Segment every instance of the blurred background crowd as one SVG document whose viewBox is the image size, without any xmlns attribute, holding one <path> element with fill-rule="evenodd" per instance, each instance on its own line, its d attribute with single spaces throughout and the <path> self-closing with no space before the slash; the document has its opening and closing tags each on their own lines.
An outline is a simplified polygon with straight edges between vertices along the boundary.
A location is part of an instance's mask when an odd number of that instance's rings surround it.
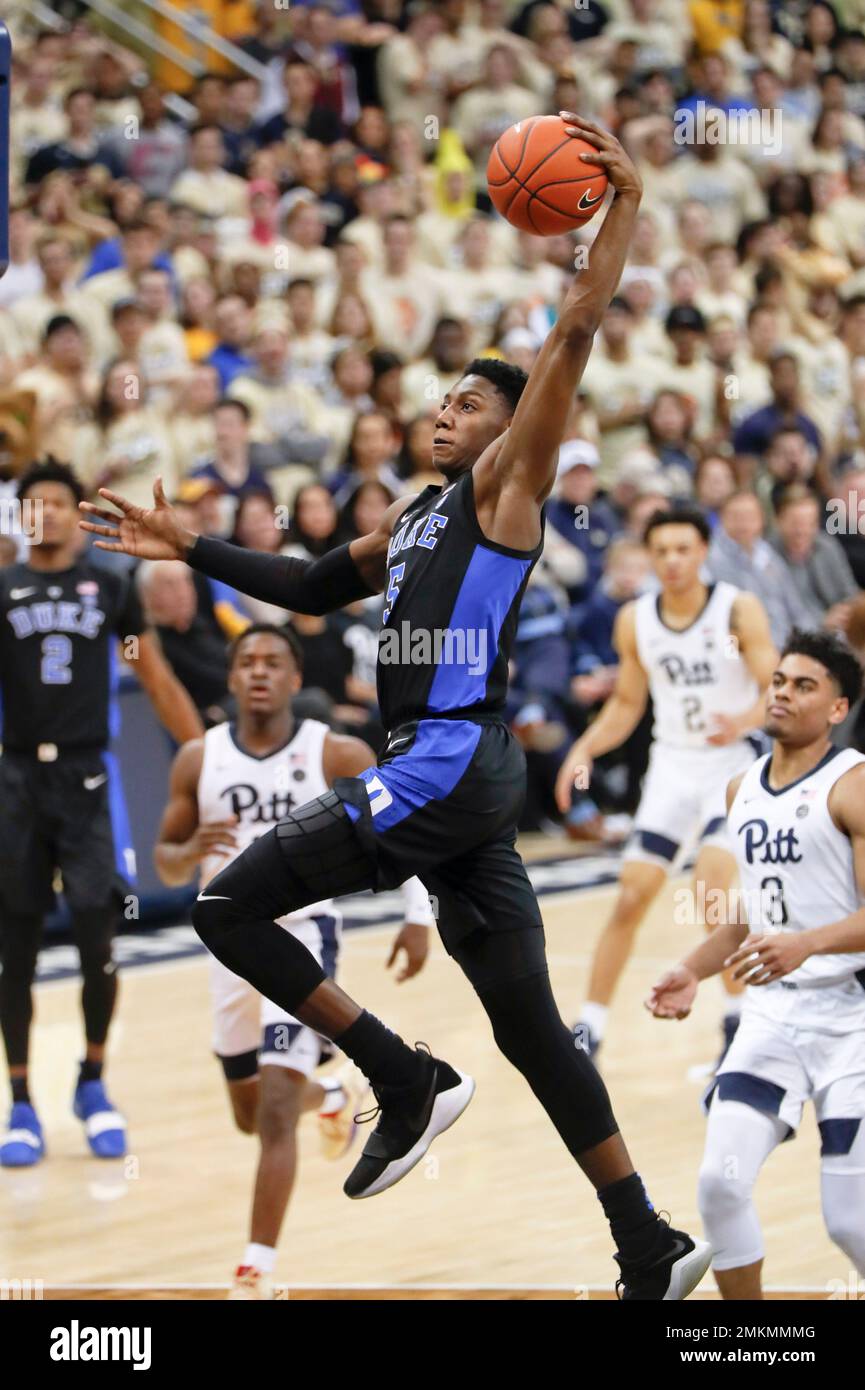
<svg viewBox="0 0 865 1390">
<path fill-rule="evenodd" d="M 613 687 L 612 623 L 620 606 L 652 583 L 641 530 L 654 510 L 697 501 L 713 526 L 708 572 L 759 594 L 779 644 L 792 624 L 840 627 L 861 650 L 865 638 L 865 0 L 444 0 L 208 1 L 200 6 L 228 48 L 207 51 L 198 75 L 107 27 L 77 0 L 28 6 L 11 0 L 5 16 L 13 34 L 11 263 L 0 283 L 0 497 L 30 460 L 48 453 L 72 465 L 89 493 L 105 484 L 144 504 L 158 475 L 196 530 L 264 551 L 314 556 L 373 527 L 392 499 L 437 481 L 428 461 L 438 403 L 474 355 L 496 355 L 529 370 L 601 218 L 574 234 L 542 239 L 517 232 L 492 212 L 484 181 L 488 151 L 504 128 L 531 115 L 572 109 L 608 125 L 637 160 L 646 191 L 627 265 L 575 400 L 547 518 L 547 548 L 522 605 L 507 717 L 527 749 L 531 773 L 524 826 L 560 833 L 551 790 L 563 752 Z M 250 620 L 289 618 L 176 565 L 143 565 L 135 580 L 168 658 L 209 722 L 229 716 L 224 642 Z M 380 743 L 374 676 L 379 600 L 324 618 L 292 617 L 305 649 L 306 709 Z M 573 838 L 612 839 L 636 803 L 648 742 L 648 717 L 622 751 L 604 759 L 591 797 L 578 795 L 564 828 Z M 8 525 L 0 538 L 0 564 L 13 562 L 24 544 Z M 171 26 L 133 2 L 129 15 L 169 39 Z M 726 116 L 726 139 L 702 115 Z M 99 563 L 128 562 L 93 551 Z"/>
</svg>

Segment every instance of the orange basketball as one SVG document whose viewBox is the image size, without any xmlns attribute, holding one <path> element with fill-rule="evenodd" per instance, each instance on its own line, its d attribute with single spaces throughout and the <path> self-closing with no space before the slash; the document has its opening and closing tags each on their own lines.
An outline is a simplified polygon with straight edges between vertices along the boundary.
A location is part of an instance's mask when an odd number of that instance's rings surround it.
<svg viewBox="0 0 865 1390">
<path fill-rule="evenodd" d="M 514 227 L 539 235 L 552 236 L 580 226 L 590 219 L 602 203 L 608 182 L 604 167 L 579 159 L 580 152 L 594 153 L 594 147 L 582 139 L 565 134 L 565 122 L 558 116 L 537 116 L 517 123 L 502 134 L 490 154 L 487 169 L 488 191 L 494 206 Z"/>
</svg>

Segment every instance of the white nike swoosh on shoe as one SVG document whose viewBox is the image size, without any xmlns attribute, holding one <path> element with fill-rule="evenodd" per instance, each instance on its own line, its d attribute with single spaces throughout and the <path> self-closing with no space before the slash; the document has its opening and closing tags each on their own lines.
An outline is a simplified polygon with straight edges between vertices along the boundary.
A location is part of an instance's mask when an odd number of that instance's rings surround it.
<svg viewBox="0 0 865 1390">
<path fill-rule="evenodd" d="M 93 790 L 104 784 L 107 780 L 107 772 L 99 775 L 83 778 L 83 786 L 88 790 Z"/>
<path fill-rule="evenodd" d="M 10 590 L 10 598 L 14 600 L 25 598 L 34 594 L 37 592 L 36 587 L 27 587 L 25 588 L 14 589 Z"/>
<path fill-rule="evenodd" d="M 209 901 L 214 900 L 231 901 L 230 897 L 223 895 L 208 895 L 201 893 L 197 896 L 197 901 Z"/>
</svg>

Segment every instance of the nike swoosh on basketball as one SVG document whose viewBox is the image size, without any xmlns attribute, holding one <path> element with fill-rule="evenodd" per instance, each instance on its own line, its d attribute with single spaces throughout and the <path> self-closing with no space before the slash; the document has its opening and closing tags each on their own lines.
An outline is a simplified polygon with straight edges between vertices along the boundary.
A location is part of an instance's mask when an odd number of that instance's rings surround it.
<svg viewBox="0 0 865 1390">
<path fill-rule="evenodd" d="M 586 211 L 598 204 L 605 196 L 603 192 L 595 197 L 590 197 L 588 190 L 582 194 L 577 206 L 578 211 Z"/>
<path fill-rule="evenodd" d="M 82 783 L 87 790 L 93 790 L 104 784 L 107 780 L 107 773 L 85 778 Z"/>
<path fill-rule="evenodd" d="M 10 598 L 14 600 L 21 599 L 35 594 L 37 591 L 35 587 L 26 587 L 10 590 Z"/>
</svg>

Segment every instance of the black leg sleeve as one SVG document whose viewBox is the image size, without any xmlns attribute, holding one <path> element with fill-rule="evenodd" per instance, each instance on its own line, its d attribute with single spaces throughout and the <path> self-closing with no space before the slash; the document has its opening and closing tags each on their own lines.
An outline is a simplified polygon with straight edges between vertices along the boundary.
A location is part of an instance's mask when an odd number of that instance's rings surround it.
<svg viewBox="0 0 865 1390">
<path fill-rule="evenodd" d="M 102 1046 L 106 1040 L 117 997 L 117 980 L 116 969 L 112 956 L 112 943 L 117 921 L 117 907 L 113 904 L 96 908 L 77 908 L 72 911 L 73 931 L 80 958 L 82 978 L 82 1008 L 87 1042 Z"/>
<path fill-rule="evenodd" d="M 2 966 L 0 977 L 0 1023 L 9 1067 L 27 1065 L 29 1035 L 33 1012 L 31 988 L 42 934 L 42 916 L 20 916 L 3 913 L 0 941 L 0 959 Z"/>
<path fill-rule="evenodd" d="M 302 808 L 252 844 L 205 886 L 193 909 L 193 925 L 204 943 L 219 960 L 287 1012 L 296 1013 L 301 1003 L 327 978 L 313 955 L 296 937 L 275 922 L 276 918 L 332 896 L 373 887 L 373 866 L 361 851 L 340 799 L 330 792 Z"/>
<path fill-rule="evenodd" d="M 579 1047 L 558 1012 L 548 976 L 542 927 L 533 926 L 511 931 L 474 932 L 455 947 L 453 954 L 476 991 L 488 1016 L 498 1048 L 524 1076 L 574 1158 L 619 1132 L 605 1085 L 586 1053 Z"/>
</svg>

